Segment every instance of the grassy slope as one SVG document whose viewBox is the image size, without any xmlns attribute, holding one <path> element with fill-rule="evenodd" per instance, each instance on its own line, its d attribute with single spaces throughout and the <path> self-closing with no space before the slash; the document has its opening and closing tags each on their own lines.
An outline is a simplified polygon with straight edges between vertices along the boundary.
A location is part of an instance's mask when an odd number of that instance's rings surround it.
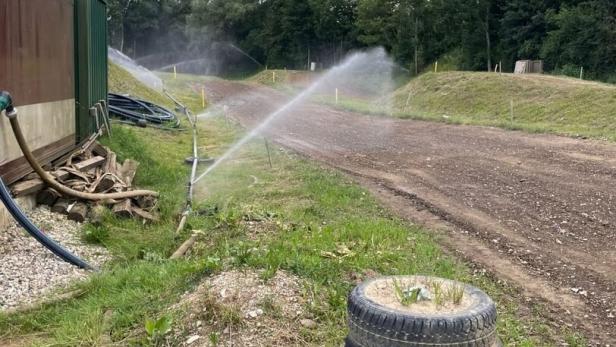
<svg viewBox="0 0 616 347">
<path fill-rule="evenodd" d="M 202 229 L 206 233 L 190 259 L 179 261 L 164 260 L 190 230 L 177 241 L 171 235 L 182 204 L 188 170 L 182 160 L 190 151 L 189 133 L 168 133 L 152 129 L 116 127 L 113 138 L 106 142 L 122 157 L 133 157 L 142 162 L 136 181 L 138 185 L 162 191 L 162 222 L 148 227 L 132 221 L 121 221 L 109 216 L 102 228 L 87 227 L 83 236 L 90 241 L 102 243 L 112 251 L 117 260 L 87 282 L 75 285 L 85 290 L 85 294 L 77 299 L 44 307 L 28 313 L 9 317 L 0 314 L 0 339 L 28 339 L 36 345 L 104 345 L 109 338 L 120 345 L 143 342 L 145 318 L 169 315 L 181 320 L 182 312 L 169 312 L 166 308 L 197 281 L 212 272 L 232 268 L 252 267 L 265 269 L 271 276 L 278 268 L 291 271 L 306 281 L 309 295 L 320 298 L 308 308 L 320 329 L 304 331 L 302 337 L 314 345 L 338 345 L 346 333 L 345 298 L 352 286 L 351 273 L 370 269 L 383 274 L 424 273 L 469 281 L 487 290 L 498 301 L 500 318 L 499 332 L 507 343 L 518 346 L 551 345 L 549 328 L 540 321 L 540 316 L 534 313 L 521 320 L 517 316 L 516 292 L 500 285 L 481 272 L 475 273 L 464 264 L 442 253 L 434 237 L 425 230 L 397 219 L 382 209 L 368 193 L 339 173 L 323 168 L 280 149 L 273 152 L 274 169 L 269 168 L 262 142 L 252 142 L 237 155 L 244 160 L 233 160 L 205 180 L 199 188 L 202 200 L 196 210 L 200 212 L 190 218 L 187 229 Z M 219 155 L 242 131 L 215 117 L 200 126 L 200 147 L 213 155 Z M 184 76 L 166 84 L 192 108 L 200 105 L 199 97 L 189 86 L 208 80 Z M 256 239 L 248 237 L 245 220 L 261 219 L 265 216 L 274 227 Z M 321 256 L 321 251 L 334 252 L 340 243 L 349 248 L 354 254 L 341 260 Z M 132 93 L 141 96 L 148 91 L 131 80 Z M 258 177 L 258 184 L 254 187 L 252 175 Z"/>
<path fill-rule="evenodd" d="M 570 135 L 581 135 L 616 140 L 616 86 L 607 84 L 582 81 L 570 78 L 539 75 L 521 75 L 467 72 L 447 72 L 443 73 L 427 73 L 413 80 L 407 85 L 394 93 L 394 105 L 398 116 L 434 119 L 442 119 L 446 115 L 452 123 L 488 125 L 542 132 L 552 132 Z M 513 123 L 511 119 L 511 101 L 513 101 Z M 410 100 L 407 108 L 406 101 Z"/>
<path fill-rule="evenodd" d="M 554 133 L 572 136 L 583 136 L 616 141 L 616 86 L 609 84 L 578 80 L 573 78 L 542 75 L 520 75 L 454 71 L 436 73 L 428 72 L 414 79 L 394 92 L 392 96 L 392 115 L 396 117 L 429 120 L 460 124 L 495 126 L 510 129 L 538 132 Z M 341 94 L 339 104 L 334 104 L 333 97 L 315 97 L 314 100 L 331 106 L 369 114 L 383 115 L 384 101 L 371 103 Z M 290 72 L 276 69 L 277 79 L 275 84 L 272 79 L 272 70 L 259 73 L 247 80 L 284 90 L 295 84 L 290 81 Z M 513 121 L 511 115 L 511 104 L 513 100 Z"/>
<path fill-rule="evenodd" d="M 119 66 L 109 61 L 109 75 L 108 79 L 109 83 L 109 91 L 113 93 L 124 94 L 128 94 L 134 96 L 162 105 L 169 107 L 173 105 L 169 98 L 143 84 L 133 77 L 130 73 Z"/>
</svg>

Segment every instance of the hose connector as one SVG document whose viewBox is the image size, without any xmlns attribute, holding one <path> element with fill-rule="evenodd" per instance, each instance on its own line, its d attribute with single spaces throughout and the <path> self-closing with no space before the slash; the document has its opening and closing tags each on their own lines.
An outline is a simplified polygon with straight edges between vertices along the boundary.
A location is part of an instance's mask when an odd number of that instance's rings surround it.
<svg viewBox="0 0 616 347">
<path fill-rule="evenodd" d="M 17 115 L 17 111 L 13 106 L 11 94 L 6 91 L 0 91 L 0 112 L 2 111 L 6 111 L 6 116 L 10 119 L 14 119 Z"/>
</svg>

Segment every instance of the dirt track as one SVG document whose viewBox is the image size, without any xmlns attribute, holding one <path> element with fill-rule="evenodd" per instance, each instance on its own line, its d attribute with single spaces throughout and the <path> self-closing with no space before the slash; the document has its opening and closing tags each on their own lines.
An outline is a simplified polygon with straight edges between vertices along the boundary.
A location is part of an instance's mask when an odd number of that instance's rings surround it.
<svg viewBox="0 0 616 347">
<path fill-rule="evenodd" d="M 616 212 L 616 146 L 600 142 L 579 140 L 549 135 L 532 135 L 498 129 L 371 117 L 313 104 L 306 104 L 291 110 L 266 131 L 271 138 L 284 145 L 353 175 L 401 216 L 418 221 L 445 234 L 443 243 L 466 258 L 483 266 L 504 280 L 514 283 L 523 289 L 524 298 L 545 303 L 553 324 L 584 332 L 594 344 L 615 344 L 616 334 Z M 250 128 L 289 99 L 289 96 L 265 87 L 222 81 L 213 81 L 206 86 L 209 98 L 218 104 L 228 106 L 228 114 Z"/>
</svg>

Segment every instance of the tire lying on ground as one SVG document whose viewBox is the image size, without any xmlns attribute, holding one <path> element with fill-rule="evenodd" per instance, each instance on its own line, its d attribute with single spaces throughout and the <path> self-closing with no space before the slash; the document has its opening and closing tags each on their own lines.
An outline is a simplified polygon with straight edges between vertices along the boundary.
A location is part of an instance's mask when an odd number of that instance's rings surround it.
<svg viewBox="0 0 616 347">
<path fill-rule="evenodd" d="M 420 347 L 437 346 L 460 347 L 491 347 L 498 346 L 496 331 L 497 312 L 494 302 L 483 292 L 475 287 L 454 281 L 422 276 L 397 276 L 371 279 L 356 287 L 348 297 L 349 336 L 346 341 L 346 347 Z M 400 300 L 400 288 L 407 288 L 414 283 L 429 288 L 440 282 L 441 293 L 452 290 L 463 291 L 462 299 L 457 304 L 453 302 L 437 306 L 431 301 L 420 301 L 413 304 L 403 305 Z"/>
</svg>

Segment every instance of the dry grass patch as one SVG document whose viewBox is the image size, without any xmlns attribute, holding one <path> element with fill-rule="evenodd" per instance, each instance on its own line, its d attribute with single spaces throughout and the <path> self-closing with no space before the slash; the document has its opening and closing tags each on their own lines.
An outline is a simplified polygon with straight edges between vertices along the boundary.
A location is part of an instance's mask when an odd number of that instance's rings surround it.
<svg viewBox="0 0 616 347">
<path fill-rule="evenodd" d="M 306 344 L 302 337 L 302 331 L 316 327 L 316 323 L 310 320 L 305 309 L 308 300 L 305 297 L 301 279 L 284 271 L 277 271 L 273 277 L 264 281 L 264 271 L 246 270 L 231 270 L 206 279 L 196 290 L 185 295 L 177 306 L 186 310 L 182 324 L 182 338 L 176 337 L 182 346 L 289 346 Z"/>
</svg>

